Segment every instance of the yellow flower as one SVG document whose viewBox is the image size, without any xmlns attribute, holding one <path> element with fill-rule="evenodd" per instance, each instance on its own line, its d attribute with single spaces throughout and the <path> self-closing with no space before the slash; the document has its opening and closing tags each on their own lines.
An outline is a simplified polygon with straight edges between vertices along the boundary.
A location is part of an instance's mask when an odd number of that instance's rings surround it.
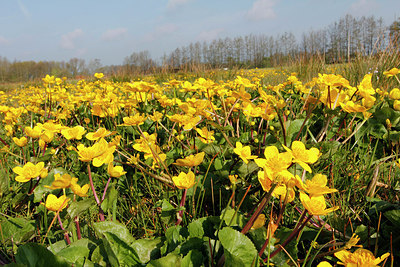
<svg viewBox="0 0 400 267">
<path fill-rule="evenodd" d="M 304 144 L 300 141 L 294 141 L 291 146 L 291 150 L 285 146 L 284 147 L 287 151 L 292 153 L 293 157 L 293 162 L 297 163 L 307 171 L 311 173 L 312 171 L 308 164 L 306 163 L 310 163 L 310 164 L 314 163 L 318 160 L 320 153 L 318 149 L 316 148 L 312 148 L 308 150 L 306 149 Z"/>
<path fill-rule="evenodd" d="M 86 131 L 83 126 L 76 126 L 72 128 L 68 128 L 61 130 L 61 134 L 68 140 L 74 139 L 81 140 L 83 135 Z"/>
<path fill-rule="evenodd" d="M 254 230 L 260 228 L 264 226 L 265 224 L 266 218 L 265 220 L 265 215 L 261 213 L 256 219 L 253 224 L 251 228 L 252 229 Z"/>
<path fill-rule="evenodd" d="M 360 239 L 357 235 L 353 233 L 353 234 L 349 241 L 345 244 L 344 249 L 349 249 L 355 246 L 360 247 L 362 247 L 362 245 L 357 245 L 357 243 L 358 243 Z"/>
<path fill-rule="evenodd" d="M 36 165 L 31 162 L 26 163 L 23 167 L 18 166 L 14 168 L 13 167 L 13 172 L 19 175 L 14 179 L 17 181 L 22 183 L 27 182 L 32 179 L 40 176 L 42 178 L 46 177 L 48 174 L 47 169 L 44 168 L 44 162 L 40 162 L 36 164 Z"/>
<path fill-rule="evenodd" d="M 398 111 L 400 111 L 400 100 L 395 100 L 393 104 L 393 108 Z"/>
<path fill-rule="evenodd" d="M 149 115 L 149 117 L 153 122 L 157 122 L 162 120 L 163 116 L 163 114 L 159 112 L 155 111 L 154 110 L 153 115 Z"/>
<path fill-rule="evenodd" d="M 197 166 L 202 162 L 204 158 L 205 152 L 201 152 L 195 155 L 188 155 L 190 156 L 183 158 L 185 159 L 179 159 L 173 164 L 180 166 L 192 167 Z"/>
<path fill-rule="evenodd" d="M 101 139 L 101 140 L 90 147 L 86 147 L 82 144 L 79 144 L 77 148 L 77 152 L 79 156 L 79 160 L 83 161 L 84 162 L 89 162 L 93 160 L 94 158 L 99 157 L 107 150 L 108 146 L 107 142 L 103 139 Z"/>
<path fill-rule="evenodd" d="M 14 137 L 12 138 L 15 144 L 20 147 L 24 147 L 27 143 L 27 139 L 26 137 L 16 138 L 18 137 Z"/>
<path fill-rule="evenodd" d="M 258 174 L 258 179 L 264 191 L 268 192 L 271 188 L 272 184 L 272 180 L 268 177 L 265 171 L 259 171 Z"/>
<path fill-rule="evenodd" d="M 42 79 L 44 83 L 51 84 L 55 83 L 55 78 L 54 76 L 46 75 L 44 79 L 43 77 Z"/>
<path fill-rule="evenodd" d="M 285 201 L 285 203 L 288 203 L 293 201 L 295 197 L 295 192 L 293 189 L 293 188 L 288 187 L 284 184 L 281 184 L 275 188 L 272 194 L 273 196 L 278 198 L 279 197 L 281 202 Z M 286 201 L 285 199 L 286 197 Z"/>
<path fill-rule="evenodd" d="M 126 173 L 123 168 L 122 166 L 113 166 L 113 164 L 114 163 L 110 162 L 107 169 L 108 173 L 111 177 L 116 177 L 116 178 L 121 176 L 125 174 Z"/>
<path fill-rule="evenodd" d="M 111 132 L 104 128 L 100 128 L 95 132 L 93 132 L 86 134 L 86 138 L 89 140 L 95 141 L 99 139 L 107 136 L 111 134 Z"/>
<path fill-rule="evenodd" d="M 138 164 L 140 155 L 138 154 L 133 156 L 132 156 L 128 159 L 128 163 L 134 165 Z"/>
<path fill-rule="evenodd" d="M 70 186 L 70 188 L 73 192 L 74 194 L 79 196 L 82 197 L 86 197 L 88 196 L 87 193 L 89 189 L 89 184 L 86 184 L 83 186 L 82 187 L 77 184 L 78 178 L 72 178 Z"/>
<path fill-rule="evenodd" d="M 332 267 L 332 266 L 329 262 L 325 261 L 320 262 L 317 266 L 318 267 Z"/>
<path fill-rule="evenodd" d="M 261 158 L 255 159 L 255 163 L 260 167 L 263 168 L 268 179 L 273 180 L 279 176 L 289 177 L 294 175 L 287 171 L 287 169 L 292 162 L 293 155 L 289 152 L 279 153 L 277 147 L 273 146 L 269 146 L 265 148 L 264 153 L 265 158 Z"/>
<path fill-rule="evenodd" d="M 384 260 L 388 257 L 389 257 L 390 253 L 386 253 L 380 257 L 376 258 L 372 252 L 366 249 L 360 248 L 353 253 L 349 252 L 351 251 L 344 250 L 334 253 L 334 255 L 342 262 L 338 262 L 338 264 L 348 266 L 354 266 L 354 267 L 358 266 L 367 267 L 378 266 L 378 264 Z"/>
<path fill-rule="evenodd" d="M 188 189 L 195 185 L 196 184 L 195 177 L 194 173 L 191 171 L 190 170 L 187 174 L 183 172 L 180 173 L 179 176 L 173 176 L 172 179 L 176 187 L 180 189 Z"/>
<path fill-rule="evenodd" d="M 136 113 L 134 116 L 126 117 L 123 118 L 124 124 L 120 125 L 121 126 L 138 126 L 143 124 L 146 119 L 146 117 L 145 116 L 140 114 L 141 113 Z"/>
<path fill-rule="evenodd" d="M 103 78 L 104 76 L 104 74 L 102 73 L 95 73 L 94 76 L 95 77 L 99 79 Z"/>
<path fill-rule="evenodd" d="M 337 189 L 332 188 L 332 189 L 326 186 L 327 182 L 327 176 L 322 174 L 315 174 L 313 178 L 305 181 L 304 188 L 299 188 L 305 190 L 310 196 L 310 197 L 323 195 L 324 194 L 328 194 L 330 193 L 337 192 Z M 301 178 L 296 177 L 299 179 Z"/>
<path fill-rule="evenodd" d="M 391 77 L 396 75 L 400 73 L 400 70 L 396 68 L 392 68 L 392 69 L 388 71 L 384 71 L 383 74 L 387 77 Z"/>
<path fill-rule="evenodd" d="M 389 96 L 389 98 L 395 100 L 399 100 L 400 98 L 400 89 L 398 88 L 394 88 L 390 91 Z"/>
<path fill-rule="evenodd" d="M 46 130 L 41 134 L 40 139 L 41 140 L 44 142 L 49 143 L 54 139 L 54 132 L 53 132 Z"/>
<path fill-rule="evenodd" d="M 98 167 L 102 166 L 104 164 L 108 164 L 114 160 L 114 158 L 113 154 L 116 148 L 115 146 L 107 146 L 107 147 L 100 156 L 94 158 L 93 161 L 93 166 Z"/>
<path fill-rule="evenodd" d="M 193 128 L 200 122 L 201 118 L 200 116 L 195 116 L 193 117 L 189 116 L 182 122 L 183 126 L 183 129 L 186 131 L 191 130 Z"/>
<path fill-rule="evenodd" d="M 72 178 L 69 174 L 63 174 L 61 177 L 60 173 L 56 173 L 54 176 L 54 180 L 51 185 L 52 186 L 44 186 L 46 187 L 55 190 L 53 189 L 58 189 L 69 188 L 71 184 Z"/>
<path fill-rule="evenodd" d="M 340 208 L 337 206 L 330 208 L 328 208 L 327 210 L 324 196 L 320 195 L 320 196 L 309 197 L 307 194 L 300 191 L 300 199 L 305 209 L 307 209 L 308 213 L 311 215 L 316 215 L 318 216 L 325 215 L 338 209 Z"/>
<path fill-rule="evenodd" d="M 249 161 L 250 160 L 255 159 L 258 157 L 256 156 L 252 156 L 251 154 L 251 150 L 250 146 L 248 146 L 242 147 L 244 146 L 240 143 L 242 142 L 236 142 L 236 148 L 235 146 L 234 151 L 247 165 Z"/>
<path fill-rule="evenodd" d="M 70 200 L 70 198 L 68 198 L 64 195 L 63 195 L 58 198 L 54 195 L 53 194 L 49 194 L 47 197 L 45 204 L 45 206 L 48 210 L 53 211 L 55 212 L 60 211 L 65 208 Z"/>
<path fill-rule="evenodd" d="M 208 144 L 209 144 L 216 140 L 215 139 L 213 135 L 214 133 L 214 131 L 207 131 L 209 130 L 205 127 L 201 128 L 202 129 L 197 128 L 195 129 L 198 134 L 200 135 L 200 139 L 203 143 Z"/>
<path fill-rule="evenodd" d="M 238 176 L 236 175 L 229 175 L 228 177 L 232 185 L 233 185 L 237 184 L 238 180 Z"/>
<path fill-rule="evenodd" d="M 25 128 L 25 133 L 32 138 L 39 138 L 41 135 L 43 131 L 42 127 L 36 126 L 32 129 L 32 128 L 28 126 L 26 127 Z"/>
</svg>

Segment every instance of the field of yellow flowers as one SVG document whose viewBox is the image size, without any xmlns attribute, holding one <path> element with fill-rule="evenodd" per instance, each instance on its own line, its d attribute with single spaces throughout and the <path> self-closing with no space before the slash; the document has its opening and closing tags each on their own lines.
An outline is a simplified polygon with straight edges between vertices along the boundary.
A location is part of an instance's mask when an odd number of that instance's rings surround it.
<svg viewBox="0 0 400 267">
<path fill-rule="evenodd" d="M 285 266 L 358 266 L 393 265 L 400 260 L 399 150 L 400 136 L 400 89 L 389 86 L 377 87 L 375 74 L 365 74 L 357 85 L 338 74 L 321 74 L 308 81 L 301 81 L 296 74 L 285 71 L 256 69 L 239 72 L 228 78 L 198 77 L 192 74 L 176 75 L 163 80 L 151 76 L 125 82 L 108 79 L 100 72 L 85 80 L 71 81 L 47 75 L 41 83 L 0 93 L 0 245 L 0 264 L 16 266 L 258 266 L 264 265 Z M 380 84 L 400 84 L 398 68 L 384 71 Z"/>
</svg>

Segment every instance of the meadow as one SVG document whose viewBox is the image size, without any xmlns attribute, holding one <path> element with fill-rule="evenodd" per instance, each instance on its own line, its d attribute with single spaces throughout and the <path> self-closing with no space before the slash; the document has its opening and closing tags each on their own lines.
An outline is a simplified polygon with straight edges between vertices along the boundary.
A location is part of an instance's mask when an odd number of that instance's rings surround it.
<svg viewBox="0 0 400 267">
<path fill-rule="evenodd" d="M 364 62 L 353 67 L 300 64 L 288 69 L 217 70 L 199 73 L 182 72 L 173 74 L 149 75 L 124 80 L 117 77 L 105 77 L 102 73 L 77 81 L 48 75 L 36 83 L 0 91 L 0 240 L 0 264 L 11 266 L 284 266 L 395 266 L 400 259 L 399 151 L 400 135 L 400 72 L 393 63 L 376 70 Z"/>
</svg>

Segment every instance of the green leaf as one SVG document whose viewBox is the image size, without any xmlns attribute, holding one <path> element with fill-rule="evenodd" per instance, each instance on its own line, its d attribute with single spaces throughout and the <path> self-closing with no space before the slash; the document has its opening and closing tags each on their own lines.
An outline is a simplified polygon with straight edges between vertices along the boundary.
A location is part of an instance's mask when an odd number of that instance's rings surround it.
<svg viewBox="0 0 400 267">
<path fill-rule="evenodd" d="M 220 158 L 216 158 L 214 164 L 215 171 L 216 170 L 221 170 L 223 168 L 223 164 L 221 159 Z"/>
<path fill-rule="evenodd" d="M 153 259 L 159 258 L 161 256 L 160 247 L 162 246 L 163 242 L 161 238 L 156 238 L 154 239 L 143 239 L 135 240 L 131 245 L 136 252 L 139 258 L 142 263 L 146 263 Z"/>
<path fill-rule="evenodd" d="M 188 226 L 189 236 L 192 237 L 197 237 L 202 238 L 204 235 L 204 231 L 202 223 L 203 220 L 204 222 L 204 219 L 197 219 L 199 220 L 192 221 Z"/>
<path fill-rule="evenodd" d="M 75 218 L 75 217 L 80 215 L 86 211 L 95 204 L 94 200 L 91 198 L 86 198 L 86 199 L 79 201 L 72 202 L 69 206 L 67 210 L 67 211 L 71 218 Z"/>
<path fill-rule="evenodd" d="M 391 210 L 384 213 L 384 216 L 394 225 L 400 225 L 400 209 L 396 209 L 398 210 Z"/>
<path fill-rule="evenodd" d="M 109 260 L 112 266 L 141 266 L 141 263 L 137 254 L 135 250 L 126 242 L 120 238 L 116 235 L 110 232 L 105 232 L 104 235 L 105 239 L 103 239 L 103 243 Z"/>
<path fill-rule="evenodd" d="M 289 144 L 288 142 L 287 146 L 290 147 L 292 140 L 298 133 L 299 132 L 304 121 L 304 119 L 297 119 L 295 120 L 286 122 L 287 136 L 287 141 L 291 143 Z M 304 127 L 302 131 L 305 131 L 305 127 Z"/>
<path fill-rule="evenodd" d="M 202 266 L 204 259 L 202 253 L 197 250 L 191 250 L 182 260 L 181 265 L 187 267 L 197 267 Z"/>
<path fill-rule="evenodd" d="M 15 259 L 17 264 L 23 264 L 30 267 L 52 266 L 53 267 L 64 267 L 71 266 L 63 259 L 55 255 L 43 246 L 35 243 L 29 243 L 20 246 L 17 251 Z"/>
<path fill-rule="evenodd" d="M 161 219 L 165 224 L 169 224 L 170 223 L 175 219 L 176 209 L 171 205 L 167 199 L 163 199 L 159 201 L 158 201 L 156 205 L 158 207 L 162 206 L 161 207 Z"/>
<path fill-rule="evenodd" d="M 181 262 L 182 258 L 178 255 L 171 253 L 166 256 L 159 259 L 150 261 L 147 266 L 150 267 L 169 267 L 173 266 L 177 267 L 181 266 Z"/>
<path fill-rule="evenodd" d="M 247 164 L 242 164 L 240 168 L 237 171 L 240 177 L 245 177 L 260 169 L 259 168 L 258 165 L 253 161 L 251 161 Z"/>
<path fill-rule="evenodd" d="M 219 239 L 224 249 L 225 261 L 225 266 L 252 266 L 255 262 L 257 255 L 257 251 L 254 245 L 248 237 L 241 233 L 229 227 L 224 227 L 219 233 Z"/>
<path fill-rule="evenodd" d="M 107 211 L 113 207 L 115 201 L 116 203 L 118 196 L 118 192 L 115 188 L 114 184 L 110 184 L 106 193 L 106 196 L 104 200 L 103 201 L 102 200 L 101 207 L 103 211 Z"/>
<path fill-rule="evenodd" d="M 61 257 L 65 259 L 67 261 L 72 264 L 80 260 L 81 259 L 85 259 L 89 258 L 90 251 L 93 251 L 97 246 L 94 242 L 86 238 L 84 238 L 71 243 L 71 244 L 55 253 L 56 255 Z"/>
<path fill-rule="evenodd" d="M 131 244 L 134 240 L 133 236 L 131 235 L 129 231 L 124 224 L 118 223 L 120 222 L 110 221 L 104 221 L 102 222 L 97 222 L 93 224 L 93 226 L 95 230 L 98 234 L 102 235 L 106 233 L 112 233 L 118 237 L 120 239 L 129 244 Z"/>
<path fill-rule="evenodd" d="M 72 264 L 73 263 L 74 263 L 81 258 L 88 258 L 89 254 L 89 249 L 84 247 L 76 246 L 68 246 L 57 253 L 57 256 L 64 258 L 67 261 Z"/>
<path fill-rule="evenodd" d="M 188 226 L 189 235 L 191 238 L 196 237 L 200 238 L 207 237 L 214 239 L 216 238 L 215 233 L 219 226 L 221 219 L 217 216 L 209 216 L 207 217 L 203 217 L 191 222 Z"/>
<path fill-rule="evenodd" d="M 183 231 L 187 229 L 184 229 L 178 225 L 179 226 L 175 226 L 168 228 L 165 234 L 167 247 L 167 252 L 171 252 L 172 251 L 183 241 L 184 241 L 184 236 L 182 236 L 187 234 Z"/>
<path fill-rule="evenodd" d="M 101 243 L 100 245 L 96 247 L 91 256 L 91 261 L 101 266 L 107 266 L 108 257 L 103 244 Z"/>
<path fill-rule="evenodd" d="M 228 226 L 239 226 L 240 228 L 244 227 L 245 220 L 244 216 L 240 213 L 239 212 L 235 214 L 235 210 L 230 207 L 228 207 L 222 211 L 221 214 L 221 219 L 223 219 Z"/>
<path fill-rule="evenodd" d="M 23 242 L 27 241 L 33 237 L 35 233 L 35 227 L 34 225 L 35 221 L 31 220 L 27 220 L 23 218 L 12 218 L 12 217 L 7 220 L 2 220 L 0 224 L 1 226 L 2 235 L 0 235 L 2 243 L 5 244 L 11 243 L 11 239 L 14 244 L 19 244 Z"/>
</svg>

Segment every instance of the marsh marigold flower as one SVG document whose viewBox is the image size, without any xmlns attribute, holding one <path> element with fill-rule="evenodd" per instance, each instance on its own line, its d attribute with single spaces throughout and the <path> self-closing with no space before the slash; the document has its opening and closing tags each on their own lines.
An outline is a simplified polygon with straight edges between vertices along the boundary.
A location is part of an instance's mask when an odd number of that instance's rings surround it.
<svg viewBox="0 0 400 267">
<path fill-rule="evenodd" d="M 77 152 L 79 156 L 79 160 L 85 162 L 89 162 L 93 160 L 93 165 L 97 167 L 99 167 L 105 163 L 107 163 L 107 164 L 113 160 L 113 153 L 115 150 L 115 146 L 110 147 L 106 141 L 102 138 L 99 142 L 95 143 L 94 145 L 90 147 L 86 147 L 82 144 L 78 145 L 77 150 Z"/>
<path fill-rule="evenodd" d="M 279 153 L 278 147 L 273 146 L 269 146 L 265 148 L 264 153 L 265 158 L 261 158 L 255 159 L 255 163 L 260 167 L 264 169 L 266 175 L 269 179 L 274 180 L 277 176 L 285 177 L 294 176 L 286 170 L 292 162 L 292 153 L 288 152 Z"/>
<path fill-rule="evenodd" d="M 190 171 L 187 173 L 182 172 L 177 176 L 173 176 L 172 179 L 176 187 L 180 189 L 188 189 L 195 185 L 196 184 L 194 172 Z"/>
<path fill-rule="evenodd" d="M 17 146 L 22 147 L 26 146 L 27 142 L 27 138 L 26 137 L 16 138 L 18 137 L 14 137 L 12 138 L 14 142 Z"/>
<path fill-rule="evenodd" d="M 107 171 L 110 176 L 112 177 L 116 177 L 116 178 L 121 176 L 125 174 L 126 173 L 123 168 L 122 166 L 114 166 L 112 162 L 111 161 L 108 165 Z"/>
<path fill-rule="evenodd" d="M 236 148 L 235 146 L 234 151 L 247 165 L 249 162 L 249 160 L 255 159 L 258 157 L 256 156 L 252 156 L 251 154 L 251 150 L 250 146 L 243 146 L 241 142 L 236 142 Z"/>
<path fill-rule="evenodd" d="M 72 178 L 70 186 L 70 188 L 73 192 L 74 194 L 79 196 L 82 197 L 86 197 L 88 196 L 87 193 L 89 189 L 89 184 L 86 184 L 81 187 L 81 186 L 77 184 L 78 178 Z"/>
<path fill-rule="evenodd" d="M 95 72 L 94 77 L 100 79 L 104 77 L 104 74 L 102 73 L 96 73 Z"/>
<path fill-rule="evenodd" d="M 32 128 L 28 126 L 24 128 L 26 135 L 27 135 L 32 138 L 39 138 L 41 135 L 43 131 L 42 127 L 36 126 L 33 128 Z"/>
<path fill-rule="evenodd" d="M 81 140 L 83 135 L 86 131 L 83 126 L 76 126 L 72 128 L 68 128 L 61 130 L 61 134 L 68 140 L 74 139 Z"/>
<path fill-rule="evenodd" d="M 89 140 L 95 141 L 99 139 L 107 136 L 111 134 L 111 132 L 104 128 L 100 128 L 95 132 L 91 132 L 86 134 L 86 138 Z"/>
<path fill-rule="evenodd" d="M 22 167 L 18 166 L 14 168 L 13 167 L 13 172 L 19 175 L 14 179 L 17 181 L 22 183 L 27 182 L 32 179 L 40 176 L 42 178 L 46 177 L 48 174 L 47 170 L 44 166 L 44 162 L 40 162 L 36 164 L 31 163 L 33 162 L 28 162 Z"/>
<path fill-rule="evenodd" d="M 202 162 L 204 158 L 205 152 L 201 152 L 195 155 L 190 155 L 187 157 L 183 159 L 179 159 L 173 164 L 180 166 L 192 167 L 197 166 Z"/>
<path fill-rule="evenodd" d="M 68 198 L 64 195 L 63 195 L 58 198 L 54 195 L 53 194 L 49 194 L 47 197 L 45 204 L 45 206 L 48 210 L 53 211 L 55 212 L 60 211 L 65 208 L 70 200 L 70 198 Z"/>
<path fill-rule="evenodd" d="M 300 199 L 305 209 L 307 209 L 308 213 L 311 215 L 316 215 L 318 216 L 325 215 L 339 209 L 339 207 L 337 206 L 329 208 L 326 208 L 326 204 L 324 196 L 319 196 L 309 197 L 306 193 L 300 192 Z"/>
<path fill-rule="evenodd" d="M 123 118 L 124 124 L 120 125 L 121 126 L 138 126 L 143 124 L 146 119 L 146 117 L 145 116 L 140 114 L 141 113 L 136 113 L 134 116 L 126 117 Z"/>
<path fill-rule="evenodd" d="M 382 257 L 375 258 L 374 254 L 370 251 L 366 249 L 360 248 L 353 252 L 353 253 L 349 251 L 345 250 L 340 251 L 333 254 L 341 261 L 337 263 L 345 266 L 354 266 L 371 267 L 376 266 L 383 261 L 388 257 L 389 257 L 390 253 L 386 253 L 381 256 Z"/>
<path fill-rule="evenodd" d="M 58 189 L 69 188 L 71 184 L 72 179 L 71 175 L 67 174 L 65 174 L 61 175 L 60 173 L 56 173 L 54 176 L 54 180 L 51 185 L 52 186 L 44 186 L 46 187 L 55 190 L 53 189 Z"/>
<path fill-rule="evenodd" d="M 400 70 L 397 68 L 392 68 L 392 69 L 388 71 L 384 71 L 383 74 L 387 77 L 391 77 L 396 75 L 400 73 Z"/>
<path fill-rule="evenodd" d="M 307 164 L 311 164 L 314 163 L 318 160 L 320 153 L 318 149 L 316 148 L 312 148 L 308 150 L 306 149 L 304 144 L 300 141 L 294 141 L 292 144 L 291 149 L 290 149 L 285 146 L 284 147 L 287 151 L 292 153 L 293 158 L 293 162 L 298 164 L 307 171 L 311 173 L 312 171 L 309 165 Z"/>
<path fill-rule="evenodd" d="M 200 135 L 200 139 L 203 143 L 208 144 L 209 144 L 215 141 L 214 135 L 214 131 L 207 131 L 209 130 L 205 127 L 201 128 L 202 129 L 197 128 L 195 129 L 198 134 Z"/>
<path fill-rule="evenodd" d="M 327 194 L 337 192 L 337 189 L 327 187 L 327 176 L 322 174 L 317 174 L 311 179 L 306 180 L 304 184 L 302 182 L 300 178 L 301 177 L 296 176 L 296 184 L 299 188 L 300 189 L 306 191 L 309 195 L 310 197 L 324 195 L 322 194 Z"/>
</svg>

